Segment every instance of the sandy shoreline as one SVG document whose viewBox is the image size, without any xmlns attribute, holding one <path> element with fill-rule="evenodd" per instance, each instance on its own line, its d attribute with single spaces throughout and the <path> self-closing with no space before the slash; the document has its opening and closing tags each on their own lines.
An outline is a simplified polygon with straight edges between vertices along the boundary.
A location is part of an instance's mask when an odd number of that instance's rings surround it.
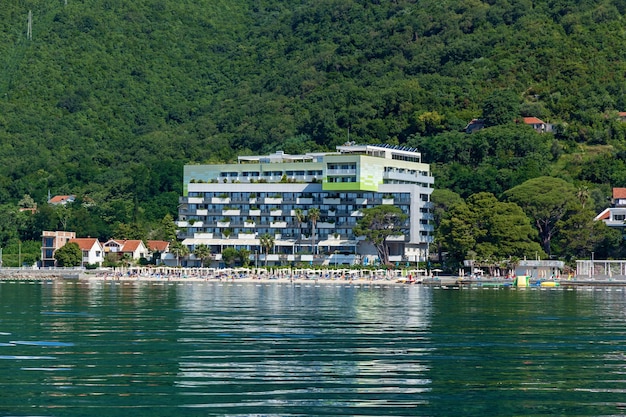
<svg viewBox="0 0 626 417">
<path fill-rule="evenodd" d="M 93 282 L 154 283 L 191 283 L 198 282 L 256 284 L 294 284 L 361 285 L 411 285 L 404 280 L 391 277 L 328 276 L 312 275 L 313 276 L 299 275 L 295 276 L 283 275 L 239 276 L 229 274 L 209 275 L 195 275 L 183 276 L 179 275 L 139 274 L 132 275 L 120 274 L 87 273 L 79 271 L 52 272 L 36 271 L 24 271 L 14 272 L 0 271 L 0 281 L 60 281 Z M 431 283 L 435 284 L 448 285 L 453 284 L 457 281 L 458 277 L 441 277 Z M 414 284 L 421 284 L 424 277 L 420 277 Z"/>
<path fill-rule="evenodd" d="M 170 275 L 150 274 L 122 274 L 78 271 L 6 270 L 0 270 L 0 282 L 15 281 L 62 281 L 86 283 L 93 282 L 146 283 L 201 283 L 246 284 L 314 285 L 359 286 L 403 286 L 418 285 L 434 287 L 449 287 L 460 288 L 483 287 L 512 287 L 512 280 L 492 279 L 470 280 L 466 277 L 450 276 L 431 277 L 419 276 L 412 283 L 407 281 L 407 277 L 380 276 L 338 275 L 307 274 L 292 275 L 284 274 L 243 276 L 225 273 L 205 275 L 188 275 L 174 274 Z M 626 287 L 626 279 L 616 279 L 580 277 L 569 279 L 556 280 L 556 288 L 589 287 Z"/>
</svg>

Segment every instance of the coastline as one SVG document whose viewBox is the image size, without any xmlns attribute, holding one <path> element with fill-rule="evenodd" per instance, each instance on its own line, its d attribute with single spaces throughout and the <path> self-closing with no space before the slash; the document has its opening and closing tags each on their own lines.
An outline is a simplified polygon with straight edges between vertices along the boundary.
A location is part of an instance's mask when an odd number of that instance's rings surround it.
<svg viewBox="0 0 626 417">
<path fill-rule="evenodd" d="M 440 276 L 436 277 L 416 276 L 414 282 L 408 282 L 406 276 L 376 275 L 363 276 L 353 272 L 345 274 L 335 271 L 318 271 L 312 274 L 289 274 L 281 272 L 274 274 L 238 274 L 228 270 L 216 270 L 209 274 L 192 274 L 186 275 L 182 273 L 166 274 L 155 273 L 147 274 L 115 273 L 111 272 L 76 270 L 70 269 L 66 270 L 0 269 L 0 282 L 9 281 L 56 281 L 95 282 L 146 283 L 196 283 L 200 282 L 252 284 L 339 285 L 370 286 L 418 286 L 463 289 L 482 287 L 487 288 L 519 288 L 512 285 L 512 281 L 499 278 L 470 279 L 456 276 Z M 572 277 L 572 278 L 546 281 L 554 284 L 550 288 L 605 287 L 626 287 L 626 277 Z M 533 283 L 527 288 L 539 288 L 538 283 Z"/>
</svg>

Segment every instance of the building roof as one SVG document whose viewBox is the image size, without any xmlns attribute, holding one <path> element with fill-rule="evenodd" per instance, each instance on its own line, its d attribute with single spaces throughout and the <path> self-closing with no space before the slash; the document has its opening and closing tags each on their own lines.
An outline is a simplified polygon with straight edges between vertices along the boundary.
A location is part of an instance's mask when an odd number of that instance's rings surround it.
<svg viewBox="0 0 626 417">
<path fill-rule="evenodd" d="M 94 238 L 73 238 L 68 241 L 68 243 L 74 243 L 78 244 L 79 248 L 82 250 L 90 250 L 95 244 L 99 244 L 99 243 L 98 239 Z"/>
<path fill-rule="evenodd" d="M 126 241 L 121 241 L 123 242 L 123 246 L 120 250 L 123 252 L 133 252 L 137 250 L 143 243 L 141 240 L 124 240 Z"/>
<path fill-rule="evenodd" d="M 169 248 L 169 242 L 160 240 L 150 240 L 146 242 L 148 243 L 148 249 L 153 252 L 157 251 L 160 252 L 166 252 Z"/>
<path fill-rule="evenodd" d="M 48 202 L 50 204 L 65 204 L 68 202 L 72 202 L 76 199 L 74 195 L 58 195 L 49 199 Z"/>
<path fill-rule="evenodd" d="M 134 252 L 144 243 L 140 240 L 123 240 L 111 239 L 102 246 L 107 247 L 115 246 L 119 247 L 119 252 Z"/>
<path fill-rule="evenodd" d="M 467 133 L 472 133 L 475 131 L 483 129 L 485 127 L 485 123 L 484 120 L 480 119 L 472 119 L 466 126 L 463 130 Z"/>
<path fill-rule="evenodd" d="M 336 148 L 337 152 L 323 152 L 307 153 L 303 155 L 293 155 L 287 154 L 282 151 L 278 151 L 273 154 L 263 156 L 259 155 L 254 156 L 238 156 L 239 163 L 247 163 L 251 162 L 270 163 L 305 162 L 321 162 L 323 157 L 335 155 L 356 154 L 366 154 L 372 156 L 383 157 L 388 159 L 392 159 L 392 155 L 403 155 L 409 157 L 416 158 L 420 163 L 421 154 L 414 148 L 404 146 L 384 144 L 366 145 L 358 145 L 353 142 L 349 142 Z"/>
<path fill-rule="evenodd" d="M 596 220 L 608 220 L 610 217 L 611 213 L 611 209 L 609 208 L 608 208 L 604 210 L 593 219 Z"/>
<path fill-rule="evenodd" d="M 615 187 L 617 188 L 613 188 L 613 198 L 616 199 L 621 199 L 626 198 L 626 188 L 619 188 Z"/>
<path fill-rule="evenodd" d="M 545 122 L 540 119 L 536 117 L 524 117 L 523 120 L 525 124 L 533 125 L 538 124 L 545 124 Z"/>
</svg>

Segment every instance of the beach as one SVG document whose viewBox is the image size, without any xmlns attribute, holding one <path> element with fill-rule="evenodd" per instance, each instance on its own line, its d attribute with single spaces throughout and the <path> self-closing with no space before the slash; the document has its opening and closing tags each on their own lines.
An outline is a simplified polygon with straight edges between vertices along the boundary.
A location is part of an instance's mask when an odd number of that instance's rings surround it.
<svg viewBox="0 0 626 417">
<path fill-rule="evenodd" d="M 13 268 L 0 268 L 0 281 L 24 280 L 37 281 L 62 280 L 88 281 L 147 282 L 203 282 L 285 284 L 307 285 L 316 284 L 339 285 L 394 285 L 398 286 L 415 285 L 462 288 L 481 287 L 513 287 L 513 280 L 500 277 L 475 279 L 458 276 L 432 276 L 416 274 L 410 270 L 401 270 L 299 269 L 261 269 L 227 268 L 223 269 L 213 268 L 142 268 L 122 268 L 118 270 L 95 270 L 54 268 L 48 269 Z M 553 282 L 555 287 L 626 287 L 626 277 L 602 277 L 575 276 L 561 279 L 530 281 L 536 287 L 542 282 Z"/>
</svg>

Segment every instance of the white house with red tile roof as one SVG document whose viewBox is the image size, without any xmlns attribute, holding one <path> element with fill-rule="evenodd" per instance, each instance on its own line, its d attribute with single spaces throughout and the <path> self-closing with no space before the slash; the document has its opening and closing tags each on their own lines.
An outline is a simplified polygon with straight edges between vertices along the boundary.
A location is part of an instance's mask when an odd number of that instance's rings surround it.
<svg viewBox="0 0 626 417">
<path fill-rule="evenodd" d="M 158 265 L 163 263 L 163 255 L 169 253 L 169 248 L 170 242 L 159 240 L 148 240 L 147 245 L 150 257 L 152 262 Z"/>
<path fill-rule="evenodd" d="M 626 228 L 626 188 L 613 188 L 612 207 L 607 208 L 595 217 L 595 220 L 602 220 L 607 226 L 620 228 L 622 229 Z"/>
<path fill-rule="evenodd" d="M 118 253 L 120 258 L 126 254 L 127 254 L 133 259 L 148 258 L 148 250 L 143 241 L 139 240 L 116 240 L 112 239 L 103 244 L 105 255 L 109 253 Z"/>
<path fill-rule="evenodd" d="M 82 252 L 82 261 L 81 266 L 93 265 L 96 264 L 99 266 L 101 266 L 104 259 L 104 249 L 101 243 L 95 238 L 73 238 L 66 243 L 77 243 Z"/>
<path fill-rule="evenodd" d="M 530 126 L 538 132 L 541 133 L 547 132 L 551 132 L 553 129 L 553 125 L 545 122 L 540 119 L 536 117 L 524 117 L 523 119 L 523 123 Z"/>
<path fill-rule="evenodd" d="M 53 197 L 48 200 L 48 204 L 55 205 L 64 205 L 75 201 L 75 196 L 73 195 L 58 195 Z"/>
</svg>

